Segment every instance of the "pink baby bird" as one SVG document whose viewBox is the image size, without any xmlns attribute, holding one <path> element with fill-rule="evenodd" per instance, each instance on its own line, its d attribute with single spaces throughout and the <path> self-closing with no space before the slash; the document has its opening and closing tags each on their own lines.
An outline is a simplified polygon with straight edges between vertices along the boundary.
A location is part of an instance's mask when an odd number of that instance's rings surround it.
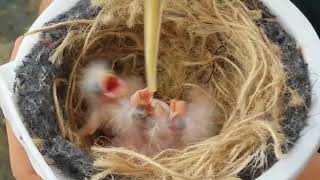
<svg viewBox="0 0 320 180">
<path fill-rule="evenodd" d="M 126 79 L 118 77 L 111 69 L 107 67 L 106 63 L 101 61 L 97 61 L 90 64 L 85 68 L 83 72 L 83 76 L 80 82 L 80 88 L 82 96 L 84 97 L 88 105 L 88 111 L 89 117 L 86 124 L 80 129 L 79 134 L 82 136 L 86 136 L 91 135 L 99 129 L 108 129 L 112 128 L 111 124 L 110 124 L 113 117 L 117 113 L 124 108 L 127 108 L 125 99 L 128 99 L 130 95 L 128 94 L 135 92 L 139 87 L 142 83 L 136 78 L 131 77 Z"/>
<path fill-rule="evenodd" d="M 144 97 L 137 100 L 141 106 L 144 106 L 147 110 L 152 108 L 151 115 L 148 117 L 146 133 L 148 142 L 144 148 L 144 152 L 148 154 L 154 154 L 165 149 L 175 149 L 184 147 L 189 144 L 195 143 L 208 138 L 212 136 L 216 133 L 213 119 L 214 113 L 214 109 L 210 100 L 199 93 L 195 93 L 191 94 L 192 101 L 188 103 L 184 101 L 174 100 L 170 100 L 170 106 L 164 102 L 156 99 L 151 100 L 152 94 L 148 93 L 148 89 L 144 89 L 136 92 L 136 97 Z"/>
<path fill-rule="evenodd" d="M 212 99 L 201 92 L 195 90 L 190 93 L 190 97 L 191 101 L 188 105 L 186 115 L 184 116 L 185 124 L 181 138 L 181 143 L 182 141 L 183 146 L 196 143 L 209 138 L 217 134 L 217 119 L 219 114 L 216 110 L 215 105 Z"/>
<path fill-rule="evenodd" d="M 125 84 L 121 79 L 114 75 L 112 71 L 107 67 L 105 63 L 101 62 L 95 62 L 90 64 L 83 72 L 83 76 L 80 82 L 80 90 L 82 95 L 85 99 L 88 105 L 88 111 L 89 117 L 85 124 L 79 131 L 79 136 L 86 136 L 91 135 L 99 129 L 106 129 L 110 121 L 110 109 L 114 109 L 117 104 L 119 99 L 126 94 L 127 88 Z"/>
<path fill-rule="evenodd" d="M 185 102 L 172 100 L 170 106 L 164 102 L 153 98 L 153 93 L 146 88 L 135 92 L 131 97 L 131 103 L 140 109 L 142 109 L 147 115 L 145 119 L 143 128 L 145 137 L 147 142 L 140 148 L 140 152 L 147 154 L 153 154 L 161 150 L 169 148 L 176 148 L 180 146 L 181 129 L 184 127 L 183 122 L 177 117 L 183 116 L 186 111 L 186 107 Z"/>
</svg>

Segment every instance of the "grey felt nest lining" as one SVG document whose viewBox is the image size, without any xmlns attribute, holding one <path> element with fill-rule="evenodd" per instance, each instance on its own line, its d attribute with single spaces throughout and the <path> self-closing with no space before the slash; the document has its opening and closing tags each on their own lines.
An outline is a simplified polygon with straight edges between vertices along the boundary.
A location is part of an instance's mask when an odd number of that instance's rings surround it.
<svg viewBox="0 0 320 180">
<path fill-rule="evenodd" d="M 52 90 L 53 80 L 57 78 L 64 78 L 68 77 L 69 71 L 66 66 L 62 67 L 55 66 L 48 60 L 50 55 L 59 44 L 58 40 L 65 37 L 68 32 L 67 28 L 61 28 L 47 32 L 43 32 L 39 41 L 32 49 L 30 53 L 23 59 L 23 65 L 16 70 L 16 80 L 14 88 L 17 98 L 17 102 L 21 116 L 31 136 L 35 138 L 40 138 L 45 140 L 44 147 L 40 150 L 43 155 L 53 160 L 57 166 L 66 174 L 77 179 L 81 179 L 91 176 L 93 172 L 93 160 L 80 149 L 60 136 L 60 133 L 57 125 L 56 116 L 53 103 Z M 269 39 L 276 43 L 282 49 L 282 60 L 288 79 L 287 83 L 290 88 L 297 90 L 300 95 L 305 99 L 306 106 L 298 107 L 294 107 L 286 106 L 289 100 L 289 95 L 285 95 L 284 107 L 285 107 L 283 124 L 282 125 L 286 140 L 283 149 L 287 152 L 294 144 L 299 137 L 299 133 L 305 127 L 308 110 L 311 100 L 311 88 L 308 73 L 307 63 L 305 63 L 294 39 L 286 33 L 278 22 L 262 20 L 266 18 L 274 18 L 265 6 L 255 0 L 247 0 L 247 6 L 251 9 L 259 8 L 263 10 L 263 19 L 255 23 L 264 30 Z M 45 25 L 47 25 L 73 19 L 92 19 L 98 14 L 99 9 L 90 7 L 90 1 L 82 0 L 66 13 L 60 15 Z M 260 175 L 265 169 L 254 172 L 244 170 L 239 176 L 243 179 L 251 179 Z M 269 168 L 277 161 L 272 152 L 269 152 L 268 163 Z"/>
</svg>

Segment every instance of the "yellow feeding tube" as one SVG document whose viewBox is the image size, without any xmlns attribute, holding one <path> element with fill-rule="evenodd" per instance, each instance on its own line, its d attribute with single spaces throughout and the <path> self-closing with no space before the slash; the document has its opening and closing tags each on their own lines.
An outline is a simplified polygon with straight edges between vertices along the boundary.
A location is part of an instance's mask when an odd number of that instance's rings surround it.
<svg viewBox="0 0 320 180">
<path fill-rule="evenodd" d="M 162 11 L 164 3 L 165 0 L 145 0 L 144 9 L 144 26 L 145 54 L 145 58 L 146 76 L 148 88 L 151 92 L 153 92 L 157 91 L 157 65 L 159 46 L 160 33 L 161 21 Z"/>
</svg>

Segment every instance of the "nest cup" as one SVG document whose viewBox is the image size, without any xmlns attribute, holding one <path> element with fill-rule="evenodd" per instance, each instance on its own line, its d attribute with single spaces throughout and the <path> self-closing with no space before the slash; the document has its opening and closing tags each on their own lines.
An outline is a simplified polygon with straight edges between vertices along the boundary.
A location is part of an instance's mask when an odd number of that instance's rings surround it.
<svg viewBox="0 0 320 180">
<path fill-rule="evenodd" d="M 312 93 L 314 96 L 312 99 L 312 105 L 309 111 L 310 115 L 307 126 L 304 130 L 300 139 L 289 153 L 284 158 L 279 161 L 260 177 L 262 179 L 289 179 L 298 174 L 308 159 L 317 148 L 320 137 L 317 116 L 319 109 L 319 101 L 316 100 L 319 95 L 319 83 L 315 81 L 317 77 L 312 75 L 319 73 L 319 69 L 314 69 L 320 65 L 317 60 L 320 56 L 316 49 L 319 45 L 319 40 L 312 27 L 300 12 L 288 1 L 276 2 L 278 1 L 263 1 L 279 19 L 279 20 L 288 32 L 290 32 L 297 41 L 303 53 L 303 57 L 310 66 L 310 70 L 311 82 L 315 82 L 312 87 Z M 29 135 L 33 135 L 33 132 L 27 131 L 23 124 L 21 119 L 26 121 L 25 117 L 21 118 L 18 110 L 19 105 L 15 104 L 14 97 L 12 93 L 14 78 L 14 70 L 31 51 L 30 47 L 33 47 L 39 40 L 39 35 L 32 35 L 25 38 L 18 53 L 16 62 L 10 63 L 1 67 L 1 81 L 3 81 L 1 88 L 4 97 L 1 100 L 1 105 L 6 117 L 12 125 L 15 134 L 26 150 L 31 161 L 36 171 L 45 179 L 56 179 L 59 175 L 58 179 L 62 179 L 57 171 L 52 172 L 52 168 L 56 170 L 53 166 L 49 167 L 33 143 Z M 55 1 L 39 18 L 32 27 L 30 31 L 41 27 L 46 22 L 56 17 L 56 15 L 63 13 L 67 10 L 75 5 L 78 1 L 68 1 L 68 3 L 61 1 Z M 59 138 L 56 138 L 49 143 L 53 148 L 55 142 L 60 143 L 65 141 L 60 141 Z M 81 152 L 77 152 L 80 158 L 82 157 Z M 76 162 L 78 163 L 87 164 L 84 162 Z M 306 31 L 309 33 L 300 33 Z M 19 70 L 17 74 L 19 77 Z M 53 129 L 52 133 L 55 133 Z"/>
</svg>

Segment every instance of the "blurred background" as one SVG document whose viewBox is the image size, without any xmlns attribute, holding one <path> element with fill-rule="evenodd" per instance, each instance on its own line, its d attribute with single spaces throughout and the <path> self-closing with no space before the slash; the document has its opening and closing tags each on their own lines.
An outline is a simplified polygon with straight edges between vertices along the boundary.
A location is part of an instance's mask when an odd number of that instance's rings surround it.
<svg viewBox="0 0 320 180">
<path fill-rule="evenodd" d="M 0 0 L 0 61 L 0 65 L 7 62 L 10 58 L 11 53 L 14 42 L 16 38 L 24 33 L 30 26 L 38 16 L 39 8 L 41 9 L 41 0 Z M 14 179 L 11 174 L 9 162 L 8 149 L 7 141 L 6 132 L 4 124 L 4 119 L 0 108 L 0 180 L 9 180 Z M 319 21 L 320 13 L 320 0 L 290 0 L 296 4 L 299 8 L 309 19 L 313 25 L 320 36 L 320 19 Z M 48 2 L 49 0 L 43 0 Z M 307 178 L 301 178 L 304 179 L 309 179 Z"/>
<path fill-rule="evenodd" d="M 40 0 L 0 0 L 0 54 L 0 64 L 6 63 L 10 58 L 11 53 L 14 42 L 16 38 L 25 32 L 32 23 L 37 17 L 38 12 L 40 4 Z M 0 180 L 10 180 L 14 179 L 11 174 L 8 151 L 6 132 L 4 124 L 4 118 L 0 109 Z"/>
<path fill-rule="evenodd" d="M 291 0 L 304 14 L 309 20 L 313 26 L 314 28 L 317 32 L 318 36 L 320 36 L 320 1 L 318 0 Z"/>
</svg>

